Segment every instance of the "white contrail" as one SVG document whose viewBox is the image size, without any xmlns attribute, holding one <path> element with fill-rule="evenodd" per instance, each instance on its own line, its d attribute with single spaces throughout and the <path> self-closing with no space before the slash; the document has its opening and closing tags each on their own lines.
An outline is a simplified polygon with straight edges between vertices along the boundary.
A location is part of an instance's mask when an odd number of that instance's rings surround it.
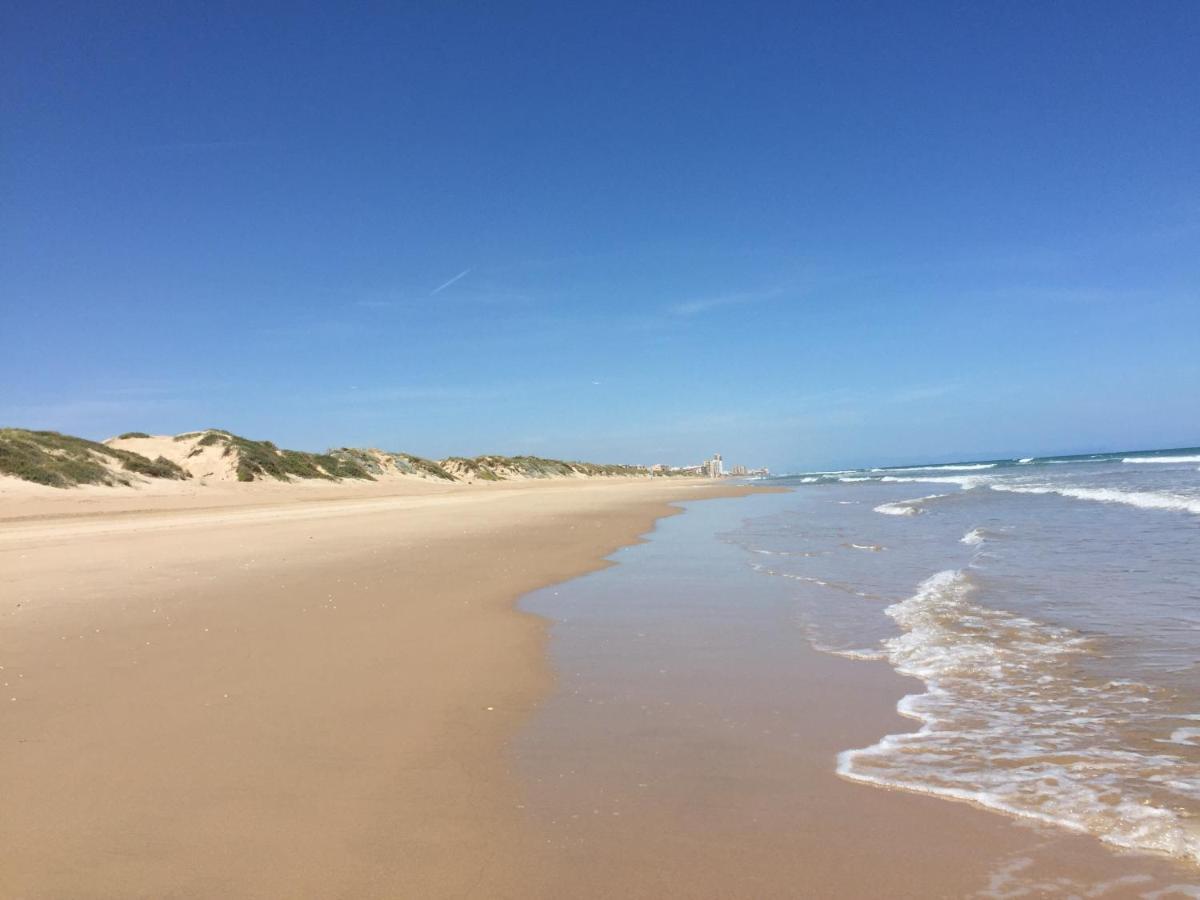
<svg viewBox="0 0 1200 900">
<path fill-rule="evenodd" d="M 430 296 L 436 295 L 448 287 L 452 285 L 470 273 L 471 269 L 469 268 L 464 270 L 436 288 L 430 293 Z"/>
</svg>

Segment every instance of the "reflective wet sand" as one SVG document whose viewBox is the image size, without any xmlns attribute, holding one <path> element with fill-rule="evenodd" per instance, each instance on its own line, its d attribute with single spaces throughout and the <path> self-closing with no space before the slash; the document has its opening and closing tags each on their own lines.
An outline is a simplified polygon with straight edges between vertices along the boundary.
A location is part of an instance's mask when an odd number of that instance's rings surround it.
<svg viewBox="0 0 1200 900">
<path fill-rule="evenodd" d="M 513 753 L 526 787 L 525 811 L 568 874 L 573 896 L 830 897 L 1095 896 L 1185 896 L 1197 873 L 1168 859 L 1109 850 L 1093 838 L 1024 823 L 961 803 L 851 783 L 834 773 L 838 753 L 917 726 L 895 713 L 901 695 L 922 690 L 920 681 L 898 677 L 886 663 L 853 661 L 813 651 L 797 625 L 794 588 L 786 579 L 766 579 L 747 566 L 744 549 L 719 538 L 749 518 L 776 510 L 785 498 L 762 496 L 692 505 L 686 515 L 662 521 L 649 542 L 614 554 L 618 566 L 532 594 L 523 607 L 554 619 L 549 647 L 559 684 L 518 738 Z"/>
</svg>

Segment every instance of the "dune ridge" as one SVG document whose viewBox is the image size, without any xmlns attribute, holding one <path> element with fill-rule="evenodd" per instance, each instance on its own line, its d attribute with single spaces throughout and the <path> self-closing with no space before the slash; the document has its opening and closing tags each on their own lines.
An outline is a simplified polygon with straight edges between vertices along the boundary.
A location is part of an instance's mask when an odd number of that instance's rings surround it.
<svg viewBox="0 0 1200 900">
<path fill-rule="evenodd" d="M 271 481 L 286 482 L 316 480 L 471 482 L 559 478 L 650 477 L 650 471 L 644 466 L 602 464 L 524 456 L 485 455 L 434 460 L 408 453 L 370 448 L 341 447 L 319 453 L 281 448 L 271 441 L 246 438 L 223 429 L 212 428 L 172 435 L 154 435 L 144 432 L 129 432 L 97 442 L 55 432 L 0 428 L 0 477 L 62 489 L 91 483 L 114 487 L 136 487 L 165 480 L 191 480 L 200 484 Z"/>
</svg>

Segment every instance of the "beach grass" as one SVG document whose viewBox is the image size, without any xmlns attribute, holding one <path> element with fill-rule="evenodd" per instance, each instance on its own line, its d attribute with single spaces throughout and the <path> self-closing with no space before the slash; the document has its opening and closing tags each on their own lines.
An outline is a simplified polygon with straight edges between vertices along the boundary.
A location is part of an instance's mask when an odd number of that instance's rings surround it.
<svg viewBox="0 0 1200 900">
<path fill-rule="evenodd" d="M 588 476 L 592 477 L 645 476 L 649 471 L 642 466 L 591 463 L 561 460 L 525 455 L 515 456 L 485 455 L 472 458 L 450 457 L 442 464 L 460 469 L 466 474 L 482 480 L 503 480 L 508 477 L 545 478 Z"/>
<path fill-rule="evenodd" d="M 331 450 L 326 454 L 340 461 L 343 465 L 356 466 L 369 473 L 367 477 L 386 475 L 388 463 L 401 473 L 422 475 L 439 479 L 453 481 L 454 477 L 437 462 L 407 453 L 369 449 L 343 447 Z"/>
<path fill-rule="evenodd" d="M 152 478 L 180 480 L 190 477 L 181 467 L 161 456 L 153 460 L 134 452 L 113 448 L 97 442 L 52 431 L 36 431 L 14 428 L 2 428 L 0 432 L 0 474 L 11 475 L 24 480 L 55 487 L 70 487 L 85 484 L 130 484 L 132 479 L 125 472 Z"/>
<path fill-rule="evenodd" d="M 294 478 L 305 479 L 340 480 L 344 478 L 374 480 L 373 476 L 360 462 L 350 458 L 343 458 L 330 453 L 320 454 L 279 448 L 272 441 L 257 441 L 219 429 L 210 429 L 198 440 L 196 450 L 207 446 L 224 445 L 224 456 L 236 456 L 236 476 L 238 481 L 247 482 L 268 478 L 284 481 Z"/>
</svg>

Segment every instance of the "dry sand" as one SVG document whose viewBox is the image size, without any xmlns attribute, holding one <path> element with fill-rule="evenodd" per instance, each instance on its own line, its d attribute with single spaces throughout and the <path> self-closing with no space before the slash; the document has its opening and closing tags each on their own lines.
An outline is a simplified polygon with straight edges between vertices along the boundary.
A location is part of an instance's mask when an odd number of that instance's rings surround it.
<svg viewBox="0 0 1200 900">
<path fill-rule="evenodd" d="M 531 589 L 601 566 L 605 555 L 650 528 L 673 500 L 735 493 L 739 490 L 694 481 L 597 480 L 481 485 L 164 486 L 154 492 L 99 488 L 55 492 L 7 486 L 0 498 L 0 658 L 4 725 L 0 753 L 0 896 L 25 898 L 525 896 L 554 893 L 562 875 L 521 813 L 519 789 L 502 748 L 551 686 L 543 620 L 513 611 L 514 600 Z"/>
</svg>

